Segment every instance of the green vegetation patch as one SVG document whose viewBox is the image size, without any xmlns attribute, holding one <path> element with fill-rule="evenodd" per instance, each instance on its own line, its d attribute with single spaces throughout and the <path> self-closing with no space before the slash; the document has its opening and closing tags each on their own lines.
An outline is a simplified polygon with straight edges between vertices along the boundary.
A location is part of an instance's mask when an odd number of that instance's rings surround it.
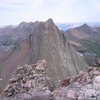
<svg viewBox="0 0 100 100">
<path fill-rule="evenodd" d="M 100 44 L 97 42 L 96 41 L 94 42 L 90 40 L 80 40 L 80 43 L 91 52 L 95 53 L 97 56 L 98 57 L 100 57 Z"/>
</svg>

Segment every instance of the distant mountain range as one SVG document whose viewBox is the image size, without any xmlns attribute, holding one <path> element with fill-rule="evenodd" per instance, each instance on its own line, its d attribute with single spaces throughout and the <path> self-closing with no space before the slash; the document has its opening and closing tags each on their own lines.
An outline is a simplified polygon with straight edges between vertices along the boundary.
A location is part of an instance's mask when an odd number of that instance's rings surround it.
<svg viewBox="0 0 100 100">
<path fill-rule="evenodd" d="M 100 29 L 99 31 L 100 27 L 99 26 L 97 27 L 98 26 L 93 27 L 86 24 L 84 24 L 78 27 L 72 28 L 71 28 L 66 31 L 65 32 L 66 36 L 67 34 L 67 38 L 71 40 L 72 37 L 72 41 L 74 39 L 78 40 L 76 39 L 83 39 L 87 38 L 91 36 L 95 36 L 93 35 L 98 36 L 100 35 Z"/>
<path fill-rule="evenodd" d="M 67 38 L 71 45 L 72 44 L 75 48 L 75 49 L 83 54 L 85 54 L 86 58 L 87 60 L 88 60 L 92 60 L 88 62 L 90 63 L 88 64 L 90 64 L 93 59 L 95 59 L 95 57 L 100 57 L 100 51 L 99 53 L 100 49 L 100 28 L 99 24 L 94 26 L 90 26 L 86 24 L 84 24 L 82 25 L 77 27 L 71 28 L 67 30 L 66 30 L 64 34 L 66 38 Z M 89 57 L 89 59 L 88 59 L 87 58 Z"/>
<path fill-rule="evenodd" d="M 100 26 L 100 22 L 82 22 L 78 23 L 79 22 L 75 23 L 56 23 L 56 24 L 59 28 L 60 29 L 65 31 L 66 30 L 70 28 L 78 27 L 84 24 L 86 24 L 90 26 Z"/>
</svg>

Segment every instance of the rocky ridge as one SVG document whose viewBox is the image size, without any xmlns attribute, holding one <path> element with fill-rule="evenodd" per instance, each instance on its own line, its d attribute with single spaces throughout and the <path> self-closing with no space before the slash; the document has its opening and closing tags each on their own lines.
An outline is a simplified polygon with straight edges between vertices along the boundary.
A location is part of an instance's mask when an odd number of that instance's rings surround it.
<svg viewBox="0 0 100 100">
<path fill-rule="evenodd" d="M 9 53 L 8 51 L 5 53 L 8 53 L 3 55 L 5 56 L 1 56 L 0 59 L 0 66 L 1 64 L 0 70 L 1 74 L 0 76 L 3 80 L 1 82 L 2 87 L 4 87 L 6 85 L 7 81 L 11 75 L 11 72 L 16 69 L 18 65 L 24 66 L 24 64 L 30 64 L 35 63 L 40 59 L 44 59 L 48 62 L 47 64 L 48 70 L 47 72 L 48 76 L 52 78 L 56 85 L 58 85 L 59 80 L 61 80 L 68 76 L 76 75 L 80 70 L 82 70 L 86 71 L 88 66 L 85 61 L 83 57 L 77 52 L 74 49 L 68 42 L 66 38 L 65 37 L 63 32 L 59 30 L 55 24 L 52 19 L 48 19 L 48 20 L 44 22 L 26 23 L 24 22 L 19 25 L 12 30 L 14 31 L 10 31 L 10 35 L 11 33 L 15 42 L 16 39 L 14 39 L 18 37 L 18 40 L 22 40 L 19 42 L 17 42 L 17 44 L 13 50 L 13 52 Z M 5 34 L 7 34 L 7 29 L 6 32 Z M 9 43 L 7 42 L 6 42 L 4 43 Z M 11 43 L 13 43 L 12 41 Z"/>
<path fill-rule="evenodd" d="M 31 37 L 32 56 L 32 62 L 34 63 L 38 61 L 38 59 L 44 59 L 48 62 L 47 65 L 48 69 L 47 73 L 49 77 L 53 78 L 54 81 L 57 86 L 60 79 L 61 80 L 65 78 L 66 76 L 70 76 L 75 75 L 81 70 L 82 70 L 86 71 L 88 66 L 85 61 L 83 57 L 77 52 L 74 49 L 68 42 L 66 38 L 65 37 L 63 32 L 59 30 L 55 24 L 52 19 L 49 19 L 45 22 L 40 22 L 40 23 L 36 29 L 34 31 Z"/>
<path fill-rule="evenodd" d="M 71 77 L 67 77 L 64 79 L 59 81 L 59 87 L 56 87 L 56 86 L 52 80 L 52 79 L 48 77 L 47 72 L 48 68 L 47 67 L 47 63 L 45 59 L 41 59 L 43 60 L 40 60 L 35 64 L 20 66 L 17 69 L 13 74 L 11 78 L 9 79 L 9 83 L 2 92 L 2 96 L 1 96 L 0 100 L 100 100 L 100 68 L 92 67 L 88 68 L 88 71 L 86 72 L 80 71 L 78 75 L 75 75 Z"/>
<path fill-rule="evenodd" d="M 92 27 L 86 24 L 84 24 L 78 27 L 69 29 L 66 31 L 65 30 L 65 35 L 69 40 L 73 40 L 77 41 L 78 40 L 87 38 L 93 35 L 99 35 L 99 31 L 94 27 Z"/>
<path fill-rule="evenodd" d="M 39 61 L 35 64 L 30 65 L 18 66 L 18 67 L 16 71 L 12 73 L 14 74 L 12 76 L 9 80 L 9 83 L 5 88 L 2 93 L 3 96 L 9 98 L 7 97 L 11 97 L 8 99 L 15 100 L 23 100 L 24 98 L 28 98 L 28 100 L 32 100 L 27 97 L 35 96 L 40 94 L 41 95 L 46 95 L 47 93 L 47 95 L 51 92 L 49 91 L 54 91 L 55 87 L 55 86 L 52 80 L 48 77 L 46 72 L 47 68 L 47 64 L 45 60 L 44 59 Z M 23 96 L 25 95 L 26 97 Z"/>
</svg>

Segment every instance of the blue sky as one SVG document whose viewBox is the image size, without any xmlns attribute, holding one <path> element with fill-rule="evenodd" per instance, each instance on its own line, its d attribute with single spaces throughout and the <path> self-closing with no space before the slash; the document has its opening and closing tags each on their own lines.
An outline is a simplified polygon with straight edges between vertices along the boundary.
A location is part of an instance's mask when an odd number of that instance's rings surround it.
<svg viewBox="0 0 100 100">
<path fill-rule="evenodd" d="M 9 25 L 11 24 L 12 25 L 18 24 L 23 21 L 24 21 L 28 22 L 33 21 L 33 22 L 37 20 L 42 21 L 44 21 L 48 19 L 48 18 L 52 18 L 54 21 L 59 23 L 60 22 L 68 23 L 73 22 L 100 22 L 100 0 L 0 0 L 0 26 Z"/>
</svg>

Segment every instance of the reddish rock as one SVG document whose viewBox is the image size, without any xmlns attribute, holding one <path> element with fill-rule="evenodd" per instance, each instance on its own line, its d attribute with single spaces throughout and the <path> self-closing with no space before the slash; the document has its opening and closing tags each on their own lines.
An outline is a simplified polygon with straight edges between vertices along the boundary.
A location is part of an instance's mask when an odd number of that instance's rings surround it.
<svg viewBox="0 0 100 100">
<path fill-rule="evenodd" d="M 86 72 L 80 72 L 80 78 L 79 82 L 82 83 L 86 83 L 89 78 L 89 74 Z"/>
<path fill-rule="evenodd" d="M 17 81 L 21 78 L 17 77 L 13 77 L 9 79 L 9 82 L 12 83 Z"/>
<path fill-rule="evenodd" d="M 66 86 L 70 84 L 70 77 L 67 77 L 67 78 L 61 81 L 60 84 L 62 86 Z"/>
<path fill-rule="evenodd" d="M 95 66 L 100 66 L 100 58 L 96 58 L 96 60 L 92 62 L 92 65 Z"/>
<path fill-rule="evenodd" d="M 97 58 L 96 61 L 97 64 L 100 65 L 100 58 Z"/>
</svg>

